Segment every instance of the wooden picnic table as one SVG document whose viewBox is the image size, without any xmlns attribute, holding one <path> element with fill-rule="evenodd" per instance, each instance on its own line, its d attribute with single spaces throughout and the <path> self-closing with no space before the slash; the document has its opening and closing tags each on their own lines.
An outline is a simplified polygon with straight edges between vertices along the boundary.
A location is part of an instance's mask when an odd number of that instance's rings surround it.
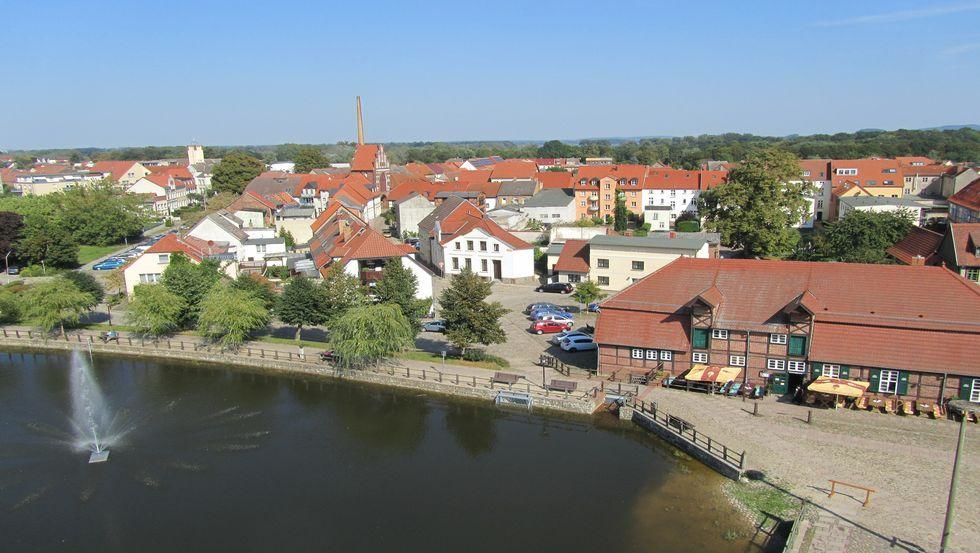
<svg viewBox="0 0 980 553">
<path fill-rule="evenodd" d="M 549 385 L 549 389 L 558 391 L 567 392 L 574 392 L 577 387 L 577 382 L 573 381 L 552 379 Z"/>
<path fill-rule="evenodd" d="M 501 383 L 505 384 L 510 385 L 517 383 L 521 376 L 514 374 L 510 373 L 496 372 L 491 380 L 495 383 Z"/>
</svg>

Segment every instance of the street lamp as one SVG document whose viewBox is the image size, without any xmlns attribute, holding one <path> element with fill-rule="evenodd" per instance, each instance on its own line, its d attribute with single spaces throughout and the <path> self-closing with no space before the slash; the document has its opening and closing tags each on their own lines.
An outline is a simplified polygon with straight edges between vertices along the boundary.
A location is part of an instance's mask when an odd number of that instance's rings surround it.
<svg viewBox="0 0 980 553">
<path fill-rule="evenodd" d="M 961 418 L 956 451 L 951 479 L 946 513 L 941 541 L 941 553 L 946 553 L 950 550 L 948 546 L 951 535 L 954 516 L 956 495 L 959 477 L 960 458 L 964 448 L 966 426 L 968 415 L 977 411 L 977 405 L 966 400 L 958 399 L 949 401 L 948 408 L 955 413 L 959 414 Z"/>
<path fill-rule="evenodd" d="M 11 250 L 6 253 L 4 257 L 5 265 L 5 269 L 4 273 L 9 277 L 9 261 L 8 263 L 9 256 L 12 252 L 12 250 Z"/>
</svg>

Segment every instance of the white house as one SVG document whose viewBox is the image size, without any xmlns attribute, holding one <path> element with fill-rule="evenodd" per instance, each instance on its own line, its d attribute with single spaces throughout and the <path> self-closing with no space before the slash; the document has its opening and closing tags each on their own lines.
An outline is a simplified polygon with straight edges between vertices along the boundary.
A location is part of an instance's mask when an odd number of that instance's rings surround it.
<svg viewBox="0 0 980 553">
<path fill-rule="evenodd" d="M 883 212 L 906 212 L 910 214 L 915 225 L 920 226 L 926 222 L 926 211 L 932 207 L 933 202 L 912 197 L 895 198 L 870 196 L 852 196 L 839 198 L 839 218 L 842 219 L 854 211 Z"/>
<path fill-rule="evenodd" d="M 243 221 L 225 210 L 221 210 L 204 218 L 193 227 L 187 234 L 206 243 L 225 247 L 228 254 L 233 255 L 238 262 L 240 269 L 253 271 L 257 270 L 261 271 L 265 266 L 286 266 L 286 251 L 285 240 L 277 235 L 276 229 L 272 227 L 250 227 Z"/>
<path fill-rule="evenodd" d="M 527 214 L 528 218 L 536 220 L 542 223 L 551 224 L 566 222 L 574 222 L 576 218 L 576 211 L 574 190 L 560 188 L 542 189 L 532 197 L 526 200 L 521 207 L 522 211 Z"/>
<path fill-rule="evenodd" d="M 190 204 L 191 200 L 188 195 L 190 191 L 190 185 L 182 181 L 175 179 L 173 175 L 165 174 L 150 173 L 139 179 L 133 184 L 126 188 L 127 193 L 144 195 L 148 198 L 145 204 L 157 213 L 169 215 L 175 211 Z"/>
<path fill-rule="evenodd" d="M 204 259 L 209 257 L 219 260 L 222 271 L 230 277 L 235 277 L 238 269 L 237 264 L 234 259 L 226 255 L 228 249 L 224 246 L 207 243 L 193 237 L 179 237 L 175 234 L 167 234 L 124 268 L 123 272 L 127 294 L 132 296 L 135 286 L 142 284 L 154 284 L 160 281 L 162 275 L 172 260 L 174 254 L 182 254 L 193 263 L 199 263 Z"/>
<path fill-rule="evenodd" d="M 519 281 L 531 280 L 534 276 L 534 255 L 532 246 L 509 233 L 489 218 L 473 204 L 461 198 L 454 197 L 446 200 L 419 224 L 422 260 L 446 275 L 457 274 L 467 268 L 479 275 L 492 280 Z"/>
<path fill-rule="evenodd" d="M 403 237 L 406 232 L 417 234 L 419 230 L 419 223 L 427 216 L 435 210 L 436 205 L 420 194 L 416 193 L 395 203 L 394 210 L 398 231 Z"/>
</svg>

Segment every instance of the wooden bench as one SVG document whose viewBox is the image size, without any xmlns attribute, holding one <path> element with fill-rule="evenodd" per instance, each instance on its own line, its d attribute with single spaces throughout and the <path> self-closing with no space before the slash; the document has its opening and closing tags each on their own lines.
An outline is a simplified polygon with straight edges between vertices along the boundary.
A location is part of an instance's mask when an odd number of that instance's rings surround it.
<svg viewBox="0 0 980 553">
<path fill-rule="evenodd" d="M 548 388 L 551 390 L 566 392 L 566 393 L 573 392 L 577 389 L 577 382 L 573 381 L 561 380 L 554 379 L 549 383 Z"/>
<path fill-rule="evenodd" d="M 521 376 L 514 374 L 508 373 L 496 372 L 492 378 L 492 382 L 496 383 L 500 383 L 510 385 L 517 383 Z"/>
</svg>

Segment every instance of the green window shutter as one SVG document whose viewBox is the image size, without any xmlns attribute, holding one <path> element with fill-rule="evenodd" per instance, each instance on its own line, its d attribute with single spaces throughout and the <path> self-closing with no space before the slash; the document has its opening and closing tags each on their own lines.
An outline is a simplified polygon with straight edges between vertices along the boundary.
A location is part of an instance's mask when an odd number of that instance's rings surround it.
<svg viewBox="0 0 980 553">
<path fill-rule="evenodd" d="M 806 347 L 806 336 L 790 336 L 788 350 L 789 355 L 794 356 L 801 356 L 805 355 Z"/>
<path fill-rule="evenodd" d="M 897 395 L 907 395 L 909 383 L 910 373 L 906 371 L 900 371 L 899 376 L 897 387 Z"/>
<path fill-rule="evenodd" d="M 820 377 L 822 375 L 822 371 L 823 363 L 811 363 L 811 377 L 814 378 Z"/>
<path fill-rule="evenodd" d="M 840 377 L 843 379 L 848 379 L 849 377 L 849 369 L 850 367 L 845 365 L 841 365 L 840 370 Z"/>
<path fill-rule="evenodd" d="M 709 331 L 706 329 L 694 328 L 692 335 L 692 344 L 693 348 L 698 349 L 708 349 L 708 341 Z"/>
<path fill-rule="evenodd" d="M 974 379 L 966 377 L 961 377 L 960 382 L 959 399 L 964 400 L 969 400 Z"/>
<path fill-rule="evenodd" d="M 870 373 L 870 379 L 869 377 L 870 384 L 868 390 L 869 392 L 876 393 L 879 391 L 880 373 L 880 369 L 873 369 Z"/>
</svg>

